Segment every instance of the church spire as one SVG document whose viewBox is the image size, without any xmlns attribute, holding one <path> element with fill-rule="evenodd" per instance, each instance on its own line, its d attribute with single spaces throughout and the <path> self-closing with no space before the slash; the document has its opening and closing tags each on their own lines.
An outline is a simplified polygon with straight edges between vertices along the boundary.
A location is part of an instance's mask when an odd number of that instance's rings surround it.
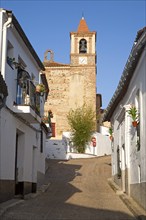
<svg viewBox="0 0 146 220">
<path fill-rule="evenodd" d="M 86 22 L 83 15 L 82 14 L 82 19 L 80 21 L 77 32 L 89 32 L 89 30 Z"/>
</svg>

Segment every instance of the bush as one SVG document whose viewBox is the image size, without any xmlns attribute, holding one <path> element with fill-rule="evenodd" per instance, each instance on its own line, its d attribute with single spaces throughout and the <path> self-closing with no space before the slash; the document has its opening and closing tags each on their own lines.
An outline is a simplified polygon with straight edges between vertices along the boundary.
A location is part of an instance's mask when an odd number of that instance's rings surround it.
<svg viewBox="0 0 146 220">
<path fill-rule="evenodd" d="M 68 122 L 71 128 L 72 136 L 72 141 L 75 147 L 79 153 L 84 153 L 85 151 L 86 144 L 91 140 L 91 136 L 93 132 L 94 130 L 95 132 L 95 113 L 92 108 L 91 106 L 88 106 L 84 104 L 83 106 L 78 108 L 74 110 L 70 110 L 67 116 Z"/>
</svg>

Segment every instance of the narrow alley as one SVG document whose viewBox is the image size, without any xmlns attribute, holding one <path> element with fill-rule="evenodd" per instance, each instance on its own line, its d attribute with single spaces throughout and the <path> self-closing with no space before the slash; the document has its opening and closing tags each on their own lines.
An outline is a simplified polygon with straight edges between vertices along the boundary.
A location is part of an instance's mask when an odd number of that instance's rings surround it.
<svg viewBox="0 0 146 220">
<path fill-rule="evenodd" d="M 34 198 L 28 199 L 15 206 L 10 208 L 1 218 L 3 220 L 45 220 L 108 220 L 132 220 L 136 219 L 119 197 L 108 184 L 107 179 L 111 177 L 111 161 L 110 156 L 106 156 L 101 158 L 79 159 L 74 159 L 67 161 L 49 160 L 48 168 L 46 178 L 46 184 L 50 183 L 47 191 L 38 196 Z"/>
</svg>

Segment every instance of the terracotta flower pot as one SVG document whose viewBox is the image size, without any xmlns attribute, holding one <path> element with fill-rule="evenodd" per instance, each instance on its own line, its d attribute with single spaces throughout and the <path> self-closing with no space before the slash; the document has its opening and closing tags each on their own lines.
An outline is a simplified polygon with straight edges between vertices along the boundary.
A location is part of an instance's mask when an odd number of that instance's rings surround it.
<svg viewBox="0 0 146 220">
<path fill-rule="evenodd" d="M 110 139 L 112 142 L 114 138 L 112 137 L 114 136 L 110 136 Z"/>
<path fill-rule="evenodd" d="M 137 127 L 138 124 L 137 121 L 133 121 L 132 123 L 133 127 Z"/>
</svg>

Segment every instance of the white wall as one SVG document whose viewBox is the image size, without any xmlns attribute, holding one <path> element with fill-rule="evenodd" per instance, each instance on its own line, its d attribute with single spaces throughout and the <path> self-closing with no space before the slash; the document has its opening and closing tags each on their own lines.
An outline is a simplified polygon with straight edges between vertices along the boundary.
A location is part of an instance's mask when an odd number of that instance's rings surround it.
<svg viewBox="0 0 146 220">
<path fill-rule="evenodd" d="M 30 116 L 26 117 L 26 120 L 22 119 L 14 110 L 14 102 L 16 102 L 17 78 L 17 73 L 18 69 L 12 68 L 7 64 L 7 60 L 6 58 L 5 70 L 3 74 L 8 90 L 8 96 L 6 102 L 6 107 L 0 110 L 0 179 L 5 180 L 15 180 L 15 168 L 16 146 L 16 134 L 18 134 L 18 152 L 17 157 L 18 177 L 18 181 L 30 182 L 37 183 L 37 172 L 38 170 L 41 174 L 45 174 L 45 143 L 46 135 L 43 130 L 43 152 L 40 152 L 40 133 L 41 127 L 37 120 L 35 124 L 30 124 L 29 117 Z M 38 64 L 32 55 L 29 49 L 23 41 L 14 26 L 7 29 L 7 37 L 6 42 L 10 42 L 13 47 L 11 51 L 11 58 L 15 58 L 15 61 L 18 62 L 18 57 L 20 57 L 26 65 L 25 69 L 29 74 L 31 78 L 32 73 L 35 78 L 34 80 L 34 84 L 40 83 L 40 72 L 41 70 Z M 0 70 L 1 68 L 2 33 L 2 24 L 6 21 L 0 20 Z M 43 115 L 44 109 L 43 110 L 45 101 L 44 97 L 40 97 L 40 105 L 41 115 Z M 36 117 L 35 111 L 31 109 L 30 113 Z M 22 113 L 25 114 L 23 110 L 28 106 L 22 106 Z M 0 13 L 0 18 L 2 18 L 2 13 Z M 41 121 L 41 119 L 38 115 L 39 120 Z"/>
<path fill-rule="evenodd" d="M 37 163 L 38 171 L 42 173 L 43 174 L 45 174 L 45 165 L 46 151 L 46 134 L 43 130 L 43 150 L 44 151 L 40 152 L 40 147 L 38 147 L 38 152 Z M 37 146 L 41 145 L 39 144 L 39 142 Z M 40 141 L 40 138 L 37 140 Z"/>
<path fill-rule="evenodd" d="M 145 119 L 146 111 L 146 76 L 145 72 L 146 60 L 146 53 L 143 53 L 137 66 L 134 74 L 132 78 L 126 94 L 115 110 L 111 120 L 114 125 L 114 152 L 113 159 L 114 157 L 113 166 L 115 167 L 114 172 L 114 176 L 117 172 L 116 166 L 117 162 L 116 163 L 117 159 L 116 151 L 118 144 L 120 147 L 120 151 L 121 159 L 123 159 L 122 156 L 121 136 L 122 134 L 120 133 L 121 121 L 118 119 L 120 118 L 122 114 L 124 114 L 125 126 L 125 144 L 126 158 L 126 162 L 127 168 L 131 169 L 130 170 L 130 174 L 129 178 L 130 184 L 140 183 L 139 182 L 139 165 L 140 167 L 141 182 L 146 182 L 146 174 L 145 170 L 146 156 L 146 134 L 146 117 Z M 140 91 L 140 134 L 141 138 L 140 143 L 141 147 L 140 151 L 137 151 L 136 140 L 136 130 L 132 125 L 132 121 L 130 117 L 128 115 L 126 111 L 127 110 L 129 105 L 131 104 L 135 104 L 136 95 L 138 90 Z"/>
<path fill-rule="evenodd" d="M 111 155 L 111 142 L 108 136 L 105 136 L 99 133 L 94 133 L 94 135 L 93 135 L 96 139 L 96 147 L 93 147 L 93 145 L 91 141 L 86 147 L 85 154 L 81 154 L 77 153 L 76 149 L 73 147 L 70 141 L 70 132 L 63 132 L 62 140 L 47 140 L 46 143 L 46 157 L 49 159 L 60 159 L 64 160 L 74 158 L 86 158 L 94 156 L 100 156 Z"/>
<path fill-rule="evenodd" d="M 109 136 L 105 136 L 99 133 L 96 133 L 97 137 L 97 153 L 96 155 L 98 156 L 111 155 L 111 146 L 112 142 L 110 141 Z"/>
<path fill-rule="evenodd" d="M 102 135 L 109 136 L 109 128 L 104 126 L 100 126 L 100 132 Z"/>
<path fill-rule="evenodd" d="M 12 59 L 14 57 L 16 62 L 18 62 L 18 56 L 20 56 L 26 65 L 25 71 L 26 70 L 30 75 L 33 73 L 35 77 L 35 81 L 38 82 L 39 82 L 39 71 L 40 71 L 37 65 L 36 66 L 36 61 L 32 57 L 28 49 L 24 43 L 15 30 L 14 26 L 13 28 L 8 28 L 7 38 L 13 46 L 13 55 Z M 14 100 L 15 102 L 16 100 L 17 79 L 17 69 L 12 69 L 6 62 L 6 68 L 5 73 L 6 71 L 5 79 L 8 87 L 8 91 L 9 95 L 7 99 L 7 105 L 11 108 L 12 108 Z"/>
<path fill-rule="evenodd" d="M 92 142 L 88 143 L 86 147 L 85 154 L 90 154 L 98 156 L 110 155 L 111 153 L 111 143 L 109 137 L 101 134 L 97 132 L 96 132 L 91 136 L 96 138 L 96 146 L 94 147 Z M 69 143 L 70 137 L 70 133 L 68 132 L 64 132 L 63 135 L 63 140 L 66 140 L 67 145 L 68 143 L 67 152 L 76 152 L 74 148 L 73 149 Z"/>
<path fill-rule="evenodd" d="M 57 159 L 66 160 L 66 146 L 65 146 L 63 141 L 61 140 L 46 140 L 46 158 L 51 159 Z"/>
<path fill-rule="evenodd" d="M 3 108 L 1 111 L 1 138 L 0 159 L 0 177 L 1 179 L 5 179 L 14 180 L 15 161 L 16 139 L 16 132 L 19 132 L 20 135 L 18 147 L 18 155 L 19 177 L 19 181 L 27 181 L 31 182 L 32 180 L 32 175 L 33 171 L 32 170 L 33 146 L 39 147 L 38 146 L 38 144 L 36 140 L 36 131 L 35 131 L 16 118 L 11 114 L 10 115 L 9 111 Z M 37 171 L 37 164 L 34 168 L 35 174 Z M 38 141 L 39 143 L 39 138 Z M 1 147 L 4 146 L 6 147 Z M 36 160 L 37 162 L 37 157 Z"/>
</svg>

